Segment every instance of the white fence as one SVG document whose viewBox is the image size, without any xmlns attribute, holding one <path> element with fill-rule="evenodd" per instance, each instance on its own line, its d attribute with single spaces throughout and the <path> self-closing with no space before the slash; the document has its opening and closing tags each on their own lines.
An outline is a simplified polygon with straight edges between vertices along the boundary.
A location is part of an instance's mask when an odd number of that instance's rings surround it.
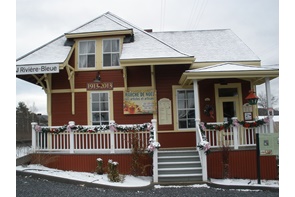
<svg viewBox="0 0 295 197">
<path fill-rule="evenodd" d="M 143 125 L 118 125 L 122 128 L 130 128 L 129 131 L 120 131 L 115 128 L 111 129 L 99 130 L 100 131 L 95 130 L 95 126 L 82 126 L 83 128 L 87 128 L 85 132 L 78 129 L 72 129 L 71 131 L 65 130 L 61 132 L 57 132 L 61 127 L 56 126 L 48 127 L 39 127 L 39 131 L 36 127 L 37 123 L 32 123 L 32 152 L 50 152 L 73 153 L 130 153 L 134 143 L 137 142 L 139 147 L 148 147 L 149 141 L 152 125 L 150 125 L 151 127 L 144 130 L 135 130 Z M 48 130 L 45 133 L 44 130 Z"/>
</svg>

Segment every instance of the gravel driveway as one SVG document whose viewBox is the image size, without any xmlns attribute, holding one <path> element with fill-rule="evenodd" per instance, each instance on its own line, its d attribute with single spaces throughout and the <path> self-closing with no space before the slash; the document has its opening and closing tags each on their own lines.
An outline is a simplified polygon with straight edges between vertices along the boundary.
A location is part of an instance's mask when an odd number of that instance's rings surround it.
<svg viewBox="0 0 295 197">
<path fill-rule="evenodd" d="M 193 187 L 167 188 L 169 187 L 160 188 L 156 188 L 152 187 L 149 189 L 140 190 L 134 189 L 130 190 L 122 189 L 121 190 L 115 189 L 110 189 L 95 187 L 87 187 L 80 184 L 70 184 L 58 182 L 50 181 L 40 178 L 34 178 L 30 176 L 16 175 L 16 197 L 30 197 L 37 196 L 35 197 L 51 196 L 60 197 L 58 196 L 67 197 L 78 197 L 85 196 L 90 197 L 94 196 L 107 197 L 122 197 L 141 196 L 164 197 L 205 197 L 212 196 L 217 197 L 221 196 L 232 197 L 234 196 L 239 197 L 257 197 L 279 197 L 279 192 L 256 190 L 255 191 L 249 190 L 225 189 L 215 188 L 211 187 L 209 188 L 203 187 L 199 188 Z"/>
</svg>

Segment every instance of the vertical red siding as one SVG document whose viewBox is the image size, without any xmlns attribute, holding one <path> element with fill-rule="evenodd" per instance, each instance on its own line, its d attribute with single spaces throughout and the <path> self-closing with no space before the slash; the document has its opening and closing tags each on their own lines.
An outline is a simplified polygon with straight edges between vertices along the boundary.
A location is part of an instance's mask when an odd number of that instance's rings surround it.
<svg viewBox="0 0 295 197">
<path fill-rule="evenodd" d="M 256 150 L 232 150 L 229 154 L 229 178 L 238 178 L 257 179 L 256 155 Z M 215 152 L 211 152 L 207 157 L 208 176 L 212 178 L 223 178 L 222 157 L 222 151 L 217 151 Z M 278 172 L 276 162 L 276 156 L 261 156 L 260 161 L 261 179 L 278 179 Z"/>
<path fill-rule="evenodd" d="M 96 160 L 98 158 L 102 158 L 104 162 L 105 167 L 109 159 L 119 162 L 119 170 L 121 174 L 131 174 L 131 170 L 132 154 L 33 154 L 31 163 L 36 163 L 41 164 L 48 167 L 63 170 L 70 170 L 84 172 L 94 172 L 97 165 Z M 253 179 L 257 179 L 256 158 L 256 150 L 240 150 L 236 151 L 230 151 L 229 162 L 229 174 L 228 178 Z M 222 151 L 216 151 L 211 153 L 207 156 L 207 160 L 208 178 L 223 178 L 222 157 Z M 278 179 L 278 170 L 276 164 L 276 160 L 275 156 L 261 156 L 261 179 L 273 180 Z M 145 166 L 145 175 L 152 176 L 151 171 L 152 159 L 149 155 L 145 155 L 145 157 L 141 161 L 143 166 Z"/>
<path fill-rule="evenodd" d="M 52 76 L 52 89 L 69 89 L 70 87 L 70 83 L 68 79 L 68 75 L 66 69 L 63 69 L 62 71 L 61 69 L 59 73 L 53 73 Z"/>
<path fill-rule="evenodd" d="M 131 67 L 127 67 L 127 86 L 130 87 L 148 86 L 151 86 L 151 67 L 149 66 L 135 66 Z"/>
<path fill-rule="evenodd" d="M 32 163 L 40 163 L 45 166 L 50 168 L 54 168 L 62 170 L 84 172 L 94 172 L 97 165 L 96 159 L 99 158 L 103 159 L 104 167 L 106 167 L 109 159 L 110 159 L 119 163 L 119 174 L 131 174 L 131 170 L 132 156 L 131 154 L 34 154 L 32 158 Z M 145 169 L 143 175 L 147 176 L 151 176 L 151 170 L 152 160 L 150 156 L 146 154 L 142 160 L 140 161 Z"/>
<path fill-rule="evenodd" d="M 196 147 L 196 137 L 195 132 L 176 132 L 174 133 L 169 132 L 165 133 L 158 133 L 158 140 L 160 143 L 162 148 L 166 148 L 191 147 Z"/>
<path fill-rule="evenodd" d="M 87 124 L 87 94 L 85 93 L 75 93 L 75 113 L 76 114 L 72 115 L 72 104 L 71 93 L 55 93 L 57 94 L 52 94 L 52 125 L 56 126 L 60 126 L 66 124 L 70 121 L 75 121 L 76 124 L 80 124 L 83 125 Z"/>
</svg>

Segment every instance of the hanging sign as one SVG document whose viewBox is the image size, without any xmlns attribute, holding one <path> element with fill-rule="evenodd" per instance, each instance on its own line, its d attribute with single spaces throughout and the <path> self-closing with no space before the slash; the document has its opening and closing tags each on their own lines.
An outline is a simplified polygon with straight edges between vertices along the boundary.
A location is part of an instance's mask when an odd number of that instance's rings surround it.
<svg viewBox="0 0 295 197">
<path fill-rule="evenodd" d="M 35 74 L 55 73 L 59 73 L 59 65 L 57 64 L 47 64 L 49 65 L 44 64 L 46 65 L 41 65 L 25 66 L 21 66 L 17 65 L 16 68 L 16 75 L 20 75 Z"/>
<path fill-rule="evenodd" d="M 87 85 L 86 89 L 89 90 L 112 90 L 113 88 L 113 82 L 90 82 L 92 83 L 87 83 Z"/>
<path fill-rule="evenodd" d="M 124 114 L 153 114 L 153 113 L 155 110 L 156 106 L 155 104 L 156 94 L 154 90 L 140 90 L 138 91 L 128 91 L 124 92 L 124 102 L 123 104 Z"/>
</svg>

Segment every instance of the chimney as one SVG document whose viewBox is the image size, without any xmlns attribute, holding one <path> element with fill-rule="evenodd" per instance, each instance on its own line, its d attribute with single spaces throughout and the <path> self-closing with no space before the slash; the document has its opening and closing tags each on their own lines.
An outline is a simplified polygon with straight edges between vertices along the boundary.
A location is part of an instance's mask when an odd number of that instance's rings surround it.
<svg viewBox="0 0 295 197">
<path fill-rule="evenodd" d="M 147 33 L 152 33 L 154 31 L 151 29 L 146 29 L 143 31 L 149 32 Z"/>
</svg>

